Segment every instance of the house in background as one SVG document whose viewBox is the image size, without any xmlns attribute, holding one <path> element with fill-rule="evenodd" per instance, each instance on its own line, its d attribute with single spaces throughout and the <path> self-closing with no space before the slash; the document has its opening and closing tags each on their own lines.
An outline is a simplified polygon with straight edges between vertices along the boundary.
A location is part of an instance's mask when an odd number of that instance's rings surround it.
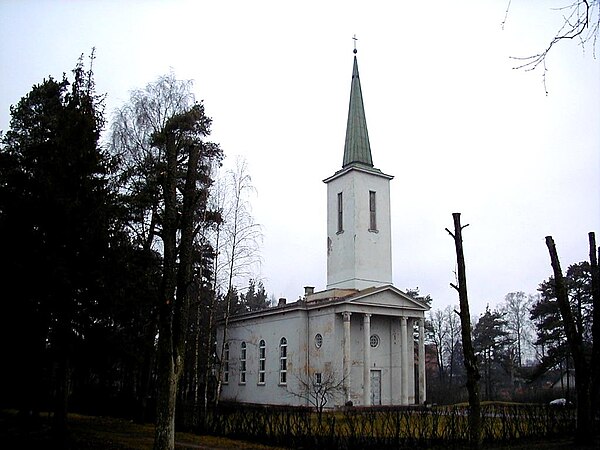
<svg viewBox="0 0 600 450">
<path fill-rule="evenodd" d="M 282 299 L 277 307 L 231 317 L 224 337 L 223 324 L 218 328 L 217 339 L 218 356 L 223 366 L 221 400 L 278 405 L 314 405 L 310 397 L 327 389 L 327 408 L 349 404 L 366 406 L 377 405 L 405 405 L 425 402 L 425 370 L 424 314 L 430 307 L 406 294 L 392 285 L 391 224 L 389 184 L 393 177 L 374 168 L 365 118 L 356 54 L 353 67 L 349 110 L 342 168 L 323 181 L 327 184 L 327 285 L 325 290 L 316 293 L 312 287 L 306 287 L 303 299 L 289 305 Z"/>
</svg>

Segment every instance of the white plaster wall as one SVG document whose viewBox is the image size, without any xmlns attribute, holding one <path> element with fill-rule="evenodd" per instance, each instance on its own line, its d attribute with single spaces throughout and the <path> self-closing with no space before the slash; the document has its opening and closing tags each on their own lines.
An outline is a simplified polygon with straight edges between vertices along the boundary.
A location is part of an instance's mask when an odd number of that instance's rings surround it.
<svg viewBox="0 0 600 450">
<path fill-rule="evenodd" d="M 307 311 L 301 310 L 250 318 L 230 324 L 228 341 L 230 345 L 230 368 L 229 383 L 222 386 L 222 399 L 241 402 L 286 405 L 309 405 L 306 400 L 292 394 L 301 392 L 299 379 L 306 379 L 307 373 L 332 371 L 340 381 L 343 377 L 343 364 L 344 332 L 342 315 L 333 308 L 323 307 Z M 351 316 L 350 327 L 351 339 L 350 348 L 351 352 L 350 397 L 354 405 L 364 405 L 364 352 L 367 345 L 370 349 L 370 370 L 376 369 L 381 370 L 381 405 L 401 404 L 401 346 L 399 317 L 373 314 L 371 318 L 371 334 L 377 334 L 380 340 L 379 347 L 371 348 L 369 342 L 364 343 L 363 318 L 362 307 L 357 306 Z M 281 337 L 286 337 L 288 345 L 288 358 L 287 385 L 279 384 L 279 344 Z M 264 386 L 258 383 L 259 343 L 262 338 L 266 343 L 266 369 Z M 247 361 L 246 384 L 240 384 L 240 345 L 243 340 L 247 345 Z M 414 402 L 415 382 L 412 366 L 409 372 L 409 401 Z M 343 406 L 344 394 L 340 392 L 328 403 L 327 407 Z M 408 345 L 413 349 L 412 326 L 407 329 Z M 323 342 L 319 349 L 315 344 L 316 333 L 322 334 Z M 218 334 L 218 352 L 221 350 L 222 329 Z M 370 306 L 365 311 L 373 311 Z"/>
<path fill-rule="evenodd" d="M 331 308 L 324 309 L 315 309 L 310 311 L 309 339 L 307 340 L 309 351 L 308 369 L 312 372 L 320 372 L 324 374 L 330 372 L 336 380 L 342 381 L 343 377 L 343 329 L 341 315 L 335 314 Z M 327 407 L 340 406 L 344 404 L 344 399 L 343 394 L 340 390 L 328 403 Z M 316 334 L 321 334 L 323 338 L 323 342 L 321 348 L 317 348 L 315 344 L 315 338 Z"/>
<path fill-rule="evenodd" d="M 221 398 L 227 400 L 254 403 L 291 405 L 304 405 L 304 401 L 293 395 L 289 392 L 299 392 L 299 385 L 296 373 L 306 365 L 306 311 L 292 311 L 284 314 L 252 318 L 246 321 L 229 323 L 228 341 L 230 346 L 229 373 L 229 383 L 223 384 Z M 279 344 L 282 337 L 287 338 L 287 384 L 283 385 L 279 383 L 280 348 Z M 258 384 L 259 354 L 259 343 L 261 339 L 265 339 L 266 349 L 265 384 Z M 240 383 L 240 351 L 242 341 L 246 342 L 247 346 L 246 375 L 246 384 Z M 222 338 L 222 328 L 218 332 L 217 349 L 220 354 Z"/>
<path fill-rule="evenodd" d="M 327 264 L 327 288 L 337 287 L 363 289 L 368 287 L 392 284 L 390 192 L 388 178 L 357 170 L 351 170 L 328 183 L 327 210 L 327 249 L 328 253 Z M 369 203 L 369 191 L 376 191 L 377 215 L 377 232 L 369 231 L 370 222 Z M 337 196 L 338 192 L 343 192 L 343 233 L 337 233 Z"/>
</svg>

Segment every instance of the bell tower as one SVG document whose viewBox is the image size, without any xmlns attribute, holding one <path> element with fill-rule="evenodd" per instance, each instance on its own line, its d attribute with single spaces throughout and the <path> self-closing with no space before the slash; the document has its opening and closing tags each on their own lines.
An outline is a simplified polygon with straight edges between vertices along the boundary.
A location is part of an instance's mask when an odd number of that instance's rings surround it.
<svg viewBox="0 0 600 450">
<path fill-rule="evenodd" d="M 390 197 L 389 183 L 393 176 L 385 174 L 373 166 L 371 151 L 367 128 L 355 47 L 347 127 L 342 168 L 333 175 L 323 180 L 327 185 L 327 289 L 362 289 L 392 284 Z"/>
</svg>

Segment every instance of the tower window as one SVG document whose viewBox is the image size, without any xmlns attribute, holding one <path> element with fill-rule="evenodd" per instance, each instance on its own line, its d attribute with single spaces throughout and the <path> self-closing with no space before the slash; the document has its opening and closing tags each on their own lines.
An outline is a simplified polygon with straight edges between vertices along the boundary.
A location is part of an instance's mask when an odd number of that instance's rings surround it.
<svg viewBox="0 0 600 450">
<path fill-rule="evenodd" d="M 266 345 L 264 340 L 261 340 L 259 344 L 259 362 L 258 383 L 260 384 L 264 384 L 265 382 L 265 375 L 266 353 Z"/>
<path fill-rule="evenodd" d="M 343 232 L 343 195 L 341 192 L 337 194 L 337 232 L 339 233 Z"/>
<path fill-rule="evenodd" d="M 369 191 L 369 203 L 370 219 L 369 230 L 372 231 L 376 231 L 377 229 L 376 212 L 376 192 L 374 191 Z"/>
<path fill-rule="evenodd" d="M 287 384 L 287 341 L 285 337 L 282 337 L 280 341 L 280 384 Z"/>
</svg>

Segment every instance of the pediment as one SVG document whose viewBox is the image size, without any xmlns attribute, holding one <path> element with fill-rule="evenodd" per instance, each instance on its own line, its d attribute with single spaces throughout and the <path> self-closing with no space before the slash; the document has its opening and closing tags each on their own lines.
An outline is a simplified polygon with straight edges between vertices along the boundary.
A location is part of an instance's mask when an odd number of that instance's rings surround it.
<svg viewBox="0 0 600 450">
<path fill-rule="evenodd" d="M 370 288 L 359 292 L 347 298 L 347 303 L 358 305 L 407 310 L 426 312 L 431 308 L 425 304 L 409 296 L 400 290 L 391 285 L 375 288 Z"/>
</svg>

